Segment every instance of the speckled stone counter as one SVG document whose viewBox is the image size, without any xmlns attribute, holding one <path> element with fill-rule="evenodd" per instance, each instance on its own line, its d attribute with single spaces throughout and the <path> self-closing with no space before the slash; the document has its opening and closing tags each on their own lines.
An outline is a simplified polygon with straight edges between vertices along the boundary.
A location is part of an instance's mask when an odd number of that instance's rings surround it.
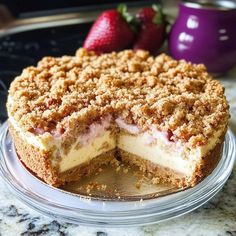
<svg viewBox="0 0 236 236">
<path fill-rule="evenodd" d="M 95 228 L 84 226 L 69 224 L 46 217 L 27 207 L 14 197 L 14 196 L 6 187 L 1 178 L 0 181 L 0 236 L 23 235 L 21 236 L 32 235 L 34 236 L 39 235 L 69 235 L 88 236 L 92 235 L 97 236 L 130 236 L 141 236 L 145 235 L 149 236 L 166 235 L 188 236 L 202 235 L 213 236 L 217 235 L 222 236 L 236 236 L 236 165 L 233 172 L 227 183 L 221 191 L 209 202 L 193 212 L 169 221 L 150 226 L 130 228 Z M 231 116 L 230 127 L 236 134 L 236 70 L 235 70 L 225 78 L 220 78 L 226 89 L 226 94 L 231 106 Z"/>
</svg>

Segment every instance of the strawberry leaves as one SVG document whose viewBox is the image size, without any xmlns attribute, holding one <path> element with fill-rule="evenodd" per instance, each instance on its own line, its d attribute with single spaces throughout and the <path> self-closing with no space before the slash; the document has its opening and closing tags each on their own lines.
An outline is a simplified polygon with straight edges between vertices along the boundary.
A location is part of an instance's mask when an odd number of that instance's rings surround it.
<svg viewBox="0 0 236 236">
<path fill-rule="evenodd" d="M 163 25 L 165 22 L 165 15 L 163 13 L 162 8 L 161 6 L 157 4 L 153 4 L 152 7 L 153 9 L 156 13 L 153 18 L 152 22 L 158 25 Z"/>
</svg>

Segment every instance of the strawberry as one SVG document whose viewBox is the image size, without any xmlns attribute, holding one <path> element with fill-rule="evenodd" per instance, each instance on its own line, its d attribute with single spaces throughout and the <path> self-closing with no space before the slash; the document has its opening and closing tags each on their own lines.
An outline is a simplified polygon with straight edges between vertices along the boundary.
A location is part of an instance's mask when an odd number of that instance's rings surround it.
<svg viewBox="0 0 236 236">
<path fill-rule="evenodd" d="M 131 25 L 132 17 L 127 11 L 126 6 L 122 4 L 116 9 L 109 10 L 105 11 L 100 15 L 92 26 L 85 40 L 83 47 L 89 50 L 92 50 L 98 53 L 98 54 L 121 50 L 127 48 L 133 44 L 135 37 L 135 31 Z"/>
<path fill-rule="evenodd" d="M 146 7 L 144 8 L 140 11 L 138 13 L 136 16 L 136 17 L 140 23 L 152 22 L 154 17 L 155 17 L 156 13 L 156 11 L 152 8 L 154 7 Z"/>
<path fill-rule="evenodd" d="M 137 19 L 141 26 L 137 39 L 133 47 L 135 50 L 138 49 L 148 50 L 149 51 L 154 55 L 157 51 L 162 45 L 165 39 L 166 28 L 166 24 L 165 17 L 162 12 L 162 10 L 159 6 L 155 5 L 151 7 L 146 7 L 142 9 L 141 10 L 136 16 Z"/>
</svg>

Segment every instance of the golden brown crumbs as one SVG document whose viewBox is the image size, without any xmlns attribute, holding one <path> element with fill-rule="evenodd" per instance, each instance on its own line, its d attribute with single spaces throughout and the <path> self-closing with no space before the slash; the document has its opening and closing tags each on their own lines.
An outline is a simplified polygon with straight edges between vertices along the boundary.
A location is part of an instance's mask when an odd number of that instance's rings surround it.
<svg viewBox="0 0 236 236">
<path fill-rule="evenodd" d="M 115 52 L 98 56 L 83 49 L 79 49 L 74 57 L 64 56 L 60 58 L 46 57 L 41 60 L 36 67 L 28 67 L 12 82 L 9 92 L 9 97 L 7 105 L 9 114 L 26 130 L 38 134 L 48 132 L 54 135 L 64 134 L 71 136 L 81 129 L 85 129 L 87 124 L 100 117 L 112 113 L 114 117 L 121 116 L 126 122 L 136 124 L 144 131 L 148 129 L 151 124 L 161 131 L 172 131 L 176 138 L 184 142 L 188 142 L 190 146 L 202 145 L 212 136 L 213 132 L 223 126 L 227 125 L 229 117 L 229 107 L 224 94 L 224 89 L 221 84 L 210 76 L 203 65 L 195 65 L 182 60 L 177 61 L 164 54 L 154 57 L 150 56 L 148 52 L 127 50 L 120 52 Z"/>
<path fill-rule="evenodd" d="M 85 188 L 86 192 L 89 193 L 93 190 L 101 191 L 105 191 L 107 189 L 107 185 L 106 184 L 102 184 L 97 182 L 91 182 L 89 183 L 85 186 Z M 84 187 L 84 186 L 80 188 L 81 191 Z"/>
<path fill-rule="evenodd" d="M 157 184 L 161 183 L 161 179 L 157 177 L 151 179 L 152 184 Z"/>
<path fill-rule="evenodd" d="M 119 166 L 116 168 L 116 172 L 119 172 L 121 170 L 121 166 Z"/>
<path fill-rule="evenodd" d="M 121 171 L 125 174 L 126 174 L 130 171 L 129 170 L 130 167 L 121 162 L 116 159 L 114 159 L 114 160 L 110 162 L 112 166 L 116 167 L 115 171 L 117 172 L 121 172 Z"/>
<path fill-rule="evenodd" d="M 110 166 L 119 167 L 121 163 L 121 162 L 114 158 L 115 159 L 111 160 L 110 164 L 112 165 Z"/>
<path fill-rule="evenodd" d="M 127 167 L 125 168 L 123 168 L 123 173 L 126 174 L 129 172 L 129 168 Z"/>
<path fill-rule="evenodd" d="M 138 189 L 140 189 L 142 184 L 142 180 L 138 180 L 135 184 L 135 187 Z"/>
</svg>

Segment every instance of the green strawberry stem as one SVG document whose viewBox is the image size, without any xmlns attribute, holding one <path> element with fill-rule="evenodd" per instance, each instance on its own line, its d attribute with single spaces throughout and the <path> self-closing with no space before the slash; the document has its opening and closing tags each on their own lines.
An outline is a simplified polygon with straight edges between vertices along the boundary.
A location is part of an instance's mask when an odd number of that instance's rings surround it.
<svg viewBox="0 0 236 236">
<path fill-rule="evenodd" d="M 165 16 L 162 10 L 162 9 L 161 5 L 157 4 L 153 4 L 152 7 L 153 9 L 156 13 L 153 19 L 153 23 L 158 24 L 156 25 L 161 25 L 165 24 Z"/>
<path fill-rule="evenodd" d="M 117 8 L 117 10 L 125 21 L 126 21 L 135 32 L 137 32 L 138 24 L 138 23 L 134 16 L 133 16 L 128 12 L 126 4 L 119 4 Z"/>
<path fill-rule="evenodd" d="M 133 19 L 133 17 L 127 10 L 127 6 L 124 4 L 119 4 L 117 8 L 117 10 L 126 21 L 126 22 L 130 23 Z"/>
</svg>

